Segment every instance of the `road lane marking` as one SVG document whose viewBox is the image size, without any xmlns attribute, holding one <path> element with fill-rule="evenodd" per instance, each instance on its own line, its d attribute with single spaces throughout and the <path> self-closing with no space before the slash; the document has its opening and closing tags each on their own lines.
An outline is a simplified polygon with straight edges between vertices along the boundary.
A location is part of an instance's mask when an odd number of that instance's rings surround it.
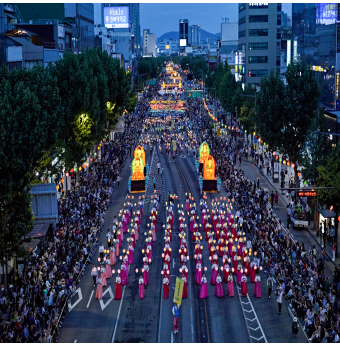
<svg viewBox="0 0 340 345">
<path fill-rule="evenodd" d="M 88 308 L 90 304 L 94 291 L 95 290 L 93 290 L 90 297 L 86 308 Z"/>
<path fill-rule="evenodd" d="M 103 296 L 108 292 L 110 296 L 110 299 L 104 304 L 105 303 L 101 300 L 103 299 L 99 300 L 101 306 L 102 312 L 105 309 L 114 298 L 113 291 L 112 293 L 112 288 L 110 287 L 101 295 Z"/>
<path fill-rule="evenodd" d="M 120 304 L 118 313 L 115 325 L 114 332 L 112 338 L 111 343 L 114 343 L 114 340 L 117 329 L 119 318 L 121 310 L 121 308 L 124 297 L 126 285 L 124 285 L 123 293 L 122 294 L 122 298 Z"/>
<path fill-rule="evenodd" d="M 175 342 L 174 341 L 174 338 L 173 331 L 171 331 L 171 343 Z"/>
<path fill-rule="evenodd" d="M 77 305 L 78 305 L 83 298 L 82 295 L 80 286 L 75 292 L 76 293 L 78 293 L 78 299 L 73 305 L 70 301 L 68 304 L 68 306 L 71 312 Z"/>
<path fill-rule="evenodd" d="M 76 343 L 77 343 L 77 339 L 73 342 Z"/>
</svg>

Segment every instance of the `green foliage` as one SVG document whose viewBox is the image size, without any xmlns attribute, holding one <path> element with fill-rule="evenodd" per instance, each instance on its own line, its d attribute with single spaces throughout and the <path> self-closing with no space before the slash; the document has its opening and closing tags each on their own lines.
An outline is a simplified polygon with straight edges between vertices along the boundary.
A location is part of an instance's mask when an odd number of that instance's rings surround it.
<svg viewBox="0 0 340 345">
<path fill-rule="evenodd" d="M 236 114 L 236 107 L 238 107 L 238 112 L 243 100 L 240 99 L 242 92 L 242 85 L 240 82 L 236 82 L 235 77 L 229 69 L 223 74 L 219 87 L 219 91 L 220 99 L 222 105 L 224 109 L 235 114 Z"/>
<path fill-rule="evenodd" d="M 292 163 L 295 163 L 295 173 L 297 169 L 296 163 L 303 149 L 311 122 L 315 115 L 315 111 L 317 108 L 320 91 L 314 72 L 305 66 L 304 62 L 300 63 L 294 62 L 288 66 L 286 74 L 287 85 L 283 84 L 278 69 L 275 74 L 272 70 L 270 75 L 261 79 L 261 90 L 258 95 L 256 123 L 257 131 L 265 142 L 273 149 L 279 149 L 281 153 L 288 156 Z"/>
<path fill-rule="evenodd" d="M 5 66 L 0 69 L 0 159 L 1 164 L 0 169 L 0 263 L 4 263 L 3 258 L 7 255 L 21 254 L 22 237 L 29 233 L 32 228 L 32 213 L 30 207 L 31 198 L 30 191 L 31 174 L 39 159 L 55 144 L 58 132 L 58 116 L 61 109 L 59 91 L 55 80 L 48 69 L 37 66 L 31 69 L 22 68 L 14 69 L 9 73 Z"/>
<path fill-rule="evenodd" d="M 319 175 L 318 168 L 320 165 L 324 167 L 327 163 L 327 158 L 331 150 L 331 145 L 327 135 L 314 135 L 313 132 L 315 131 L 319 131 L 323 132 L 327 131 L 325 118 L 323 114 L 322 109 L 319 108 L 314 119 L 313 120 L 309 132 L 307 136 L 306 144 L 303 149 L 300 157 L 299 162 L 302 166 L 301 172 L 302 172 L 304 180 L 310 180 L 314 185 Z"/>
</svg>

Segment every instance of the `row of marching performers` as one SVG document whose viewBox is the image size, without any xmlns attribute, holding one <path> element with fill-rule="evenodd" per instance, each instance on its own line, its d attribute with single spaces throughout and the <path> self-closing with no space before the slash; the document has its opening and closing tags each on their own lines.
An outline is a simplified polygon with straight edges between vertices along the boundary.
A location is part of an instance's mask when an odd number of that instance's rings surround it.
<svg viewBox="0 0 340 345">
<path fill-rule="evenodd" d="M 141 217 L 143 213 L 144 200 L 140 198 L 139 205 L 139 210 L 133 212 L 133 202 L 125 204 L 126 209 L 120 211 L 119 215 L 122 221 L 118 222 L 116 216 L 114 217 L 112 230 L 108 229 L 107 237 L 108 249 L 105 249 L 102 242 L 99 248 L 99 256 L 98 260 L 101 266 L 97 267 L 95 265 L 91 273 L 96 287 L 96 298 L 102 300 L 103 289 L 107 284 L 107 279 L 112 277 L 115 271 L 110 268 L 115 265 L 118 257 L 122 262 L 120 269 L 117 270 L 116 283 L 114 298 L 119 301 L 122 297 L 122 287 L 128 284 L 129 265 L 133 263 L 134 256 L 133 256 L 136 243 L 139 239 L 139 229 L 141 222 Z M 142 269 L 142 274 L 139 280 L 139 297 L 144 299 L 144 286 L 148 285 L 149 277 L 149 265 L 152 261 L 152 253 L 153 243 L 156 239 L 157 210 L 159 205 L 157 196 L 151 212 L 151 225 L 149 233 L 146 239 L 146 250 L 142 250 L 145 255 L 143 259 L 144 265 Z M 128 246 L 127 250 L 123 249 L 123 256 L 118 255 L 124 239 L 124 233 L 131 236 L 127 238 Z M 131 225 L 131 232 L 128 228 L 129 221 Z"/>
</svg>

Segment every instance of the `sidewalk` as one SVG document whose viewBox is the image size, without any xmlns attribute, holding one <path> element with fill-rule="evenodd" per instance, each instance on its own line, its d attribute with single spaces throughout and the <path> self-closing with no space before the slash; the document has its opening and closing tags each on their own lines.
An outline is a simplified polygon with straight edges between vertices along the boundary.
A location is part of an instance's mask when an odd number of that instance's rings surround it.
<svg viewBox="0 0 340 345">
<path fill-rule="evenodd" d="M 279 196 L 286 206 L 289 202 L 289 199 L 284 195 L 281 194 L 280 185 L 278 182 L 273 183 L 272 179 L 272 175 L 268 177 L 265 173 L 263 174 L 259 175 L 263 177 L 270 183 L 274 190 L 276 190 Z M 312 225 L 309 225 L 306 229 L 313 238 L 316 243 L 320 250 L 320 256 L 322 251 L 323 247 L 322 244 L 321 239 L 317 234 L 316 230 L 312 229 Z M 332 262 L 334 266 L 339 266 L 340 264 L 340 258 L 336 258 L 335 262 L 332 261 L 331 248 L 332 250 L 331 244 L 327 240 L 326 247 L 326 257 L 329 259 L 326 261 Z M 242 159 L 245 161 L 253 164 L 255 163 L 251 160 Z M 256 166 L 257 170 L 259 170 L 258 166 L 257 168 Z"/>
</svg>

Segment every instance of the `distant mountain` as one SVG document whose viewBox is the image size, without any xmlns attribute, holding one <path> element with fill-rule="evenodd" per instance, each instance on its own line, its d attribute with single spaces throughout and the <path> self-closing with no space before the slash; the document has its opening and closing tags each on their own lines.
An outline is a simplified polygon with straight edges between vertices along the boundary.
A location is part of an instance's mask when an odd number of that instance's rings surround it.
<svg viewBox="0 0 340 345">
<path fill-rule="evenodd" d="M 206 39 L 210 37 L 212 42 L 216 41 L 216 37 L 221 37 L 221 35 L 220 33 L 214 34 L 208 32 L 202 29 L 201 30 L 201 40 L 206 41 Z M 168 32 L 159 37 L 158 40 L 169 39 L 177 39 L 178 41 L 179 36 L 179 32 L 177 31 L 172 31 Z"/>
</svg>

